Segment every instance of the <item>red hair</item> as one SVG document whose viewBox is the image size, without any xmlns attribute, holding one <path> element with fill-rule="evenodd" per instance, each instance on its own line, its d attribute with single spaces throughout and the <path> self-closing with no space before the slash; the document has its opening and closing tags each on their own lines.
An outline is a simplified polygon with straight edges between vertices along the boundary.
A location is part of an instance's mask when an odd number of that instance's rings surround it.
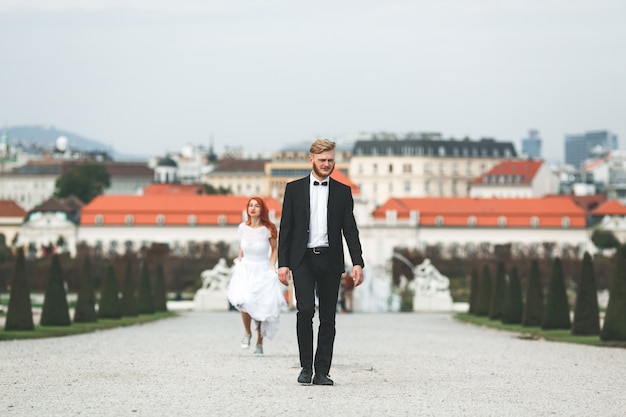
<svg viewBox="0 0 626 417">
<path fill-rule="evenodd" d="M 248 207 L 251 201 L 256 201 L 259 205 L 261 209 L 260 216 L 260 220 L 261 224 L 269 229 L 272 238 L 277 238 L 277 229 L 275 225 L 270 221 L 269 216 L 269 211 L 266 204 L 262 198 L 257 196 L 252 196 L 248 201 L 246 205 L 246 214 L 248 214 Z M 251 221 L 249 215 L 246 221 L 247 226 L 251 224 Z"/>
</svg>

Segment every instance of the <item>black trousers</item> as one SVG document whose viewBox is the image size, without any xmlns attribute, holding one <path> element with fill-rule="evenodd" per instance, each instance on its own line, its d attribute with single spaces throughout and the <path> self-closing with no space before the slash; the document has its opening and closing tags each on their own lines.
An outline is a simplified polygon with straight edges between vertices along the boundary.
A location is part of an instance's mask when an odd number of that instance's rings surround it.
<svg viewBox="0 0 626 417">
<path fill-rule="evenodd" d="M 333 348 L 336 331 L 335 326 L 336 309 L 341 275 L 332 272 L 329 263 L 329 255 L 327 251 L 318 255 L 307 249 L 304 260 L 297 269 L 293 271 L 293 281 L 295 289 L 297 313 L 297 335 L 301 367 L 308 369 L 314 369 L 316 373 L 327 375 L 330 369 L 333 355 Z M 313 319 L 315 312 L 315 295 L 316 289 L 319 300 L 319 324 L 316 353 L 313 357 Z"/>
</svg>

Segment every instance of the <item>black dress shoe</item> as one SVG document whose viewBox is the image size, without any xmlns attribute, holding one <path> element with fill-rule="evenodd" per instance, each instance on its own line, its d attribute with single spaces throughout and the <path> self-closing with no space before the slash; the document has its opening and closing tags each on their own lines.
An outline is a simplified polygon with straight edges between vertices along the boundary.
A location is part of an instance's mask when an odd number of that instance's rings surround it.
<svg viewBox="0 0 626 417">
<path fill-rule="evenodd" d="M 328 375 L 316 374 L 314 378 L 312 383 L 315 385 L 334 385 L 334 383 L 332 379 L 330 379 Z"/>
<path fill-rule="evenodd" d="M 311 384 L 311 379 L 312 381 L 313 374 L 311 369 L 302 368 L 298 378 L 298 383 L 305 384 Z"/>
</svg>

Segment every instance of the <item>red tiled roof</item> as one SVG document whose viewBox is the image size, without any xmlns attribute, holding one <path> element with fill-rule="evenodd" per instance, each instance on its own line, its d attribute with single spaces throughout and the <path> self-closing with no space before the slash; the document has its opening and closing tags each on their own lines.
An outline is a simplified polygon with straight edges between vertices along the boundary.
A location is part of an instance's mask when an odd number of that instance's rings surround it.
<svg viewBox="0 0 626 417">
<path fill-rule="evenodd" d="M 357 195 L 361 192 L 360 191 L 357 185 L 350 180 L 341 170 L 336 169 L 332 172 L 331 177 L 334 179 L 350 187 L 353 195 Z"/>
<path fill-rule="evenodd" d="M 143 188 L 143 195 L 196 195 L 201 192 L 203 187 L 199 185 L 168 184 L 160 184 L 152 183 Z"/>
<path fill-rule="evenodd" d="M 80 222 L 81 226 L 89 226 L 96 225 L 96 216 L 102 216 L 102 225 L 126 225 L 126 216 L 133 215 L 133 224 L 137 226 L 153 226 L 157 224 L 157 216 L 164 215 L 165 225 L 173 225 L 177 226 L 189 224 L 189 216 L 195 216 L 197 225 L 218 225 L 220 217 L 224 216 L 226 224 L 233 225 L 239 224 L 242 220 L 242 214 L 250 197 L 246 196 L 218 195 L 154 195 L 140 196 L 118 195 L 103 195 L 96 198 L 82 209 Z M 276 218 L 280 218 L 281 206 L 276 200 L 270 197 L 263 197 L 269 210 L 276 212 Z"/>
<path fill-rule="evenodd" d="M 472 184 L 482 185 L 481 184 L 496 186 L 500 185 L 504 186 L 517 185 L 529 185 L 532 181 L 543 163 L 542 161 L 526 160 L 512 160 L 508 161 L 503 161 L 495 166 L 490 170 L 482 175 L 472 180 Z M 500 182 L 498 178 L 503 177 L 511 179 L 519 175 L 519 181 L 515 181 L 515 180 Z M 495 178 L 495 180 L 489 181 L 486 178 Z"/>
<path fill-rule="evenodd" d="M 592 211 L 592 215 L 596 216 L 613 215 L 619 215 L 623 216 L 626 215 L 626 207 L 617 200 L 609 200 L 602 204 L 596 209 Z"/>
<path fill-rule="evenodd" d="M 1 199 L 0 202 L 0 217 L 24 217 L 27 212 L 22 208 L 13 200 Z"/>
<path fill-rule="evenodd" d="M 531 219 L 535 217 L 539 219 L 539 227 L 562 227 L 563 216 L 569 218 L 571 228 L 582 228 L 586 227 L 585 211 L 578 206 L 568 196 L 556 196 L 539 198 L 472 198 L 467 197 L 453 198 L 395 198 L 389 200 L 373 212 L 374 219 L 385 220 L 387 210 L 396 210 L 398 220 L 408 220 L 412 211 L 419 213 L 419 226 L 435 226 L 437 217 L 442 217 L 444 226 L 467 227 L 470 217 L 475 218 L 475 227 L 498 227 L 499 217 L 505 217 L 507 227 L 530 227 Z"/>
</svg>

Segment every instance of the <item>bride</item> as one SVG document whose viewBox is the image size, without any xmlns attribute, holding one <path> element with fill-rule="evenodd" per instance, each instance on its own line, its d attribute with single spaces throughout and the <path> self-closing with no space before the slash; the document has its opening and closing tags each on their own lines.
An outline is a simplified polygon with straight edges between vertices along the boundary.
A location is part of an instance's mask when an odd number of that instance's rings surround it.
<svg viewBox="0 0 626 417">
<path fill-rule="evenodd" d="M 228 298 L 231 304 L 241 313 L 245 334 L 241 343 L 241 348 L 249 348 L 251 337 L 251 323 L 253 319 L 256 324 L 257 338 L 255 354 L 263 354 L 263 338 L 272 339 L 278 330 L 279 316 L 282 309 L 287 305 L 285 299 L 282 286 L 277 277 L 276 267 L 277 263 L 277 228 L 269 219 L 268 209 L 264 201 L 259 197 L 251 197 L 247 205 L 247 220 L 239 225 L 240 247 L 238 255 L 234 262 L 233 273 L 228 286 Z"/>
</svg>

